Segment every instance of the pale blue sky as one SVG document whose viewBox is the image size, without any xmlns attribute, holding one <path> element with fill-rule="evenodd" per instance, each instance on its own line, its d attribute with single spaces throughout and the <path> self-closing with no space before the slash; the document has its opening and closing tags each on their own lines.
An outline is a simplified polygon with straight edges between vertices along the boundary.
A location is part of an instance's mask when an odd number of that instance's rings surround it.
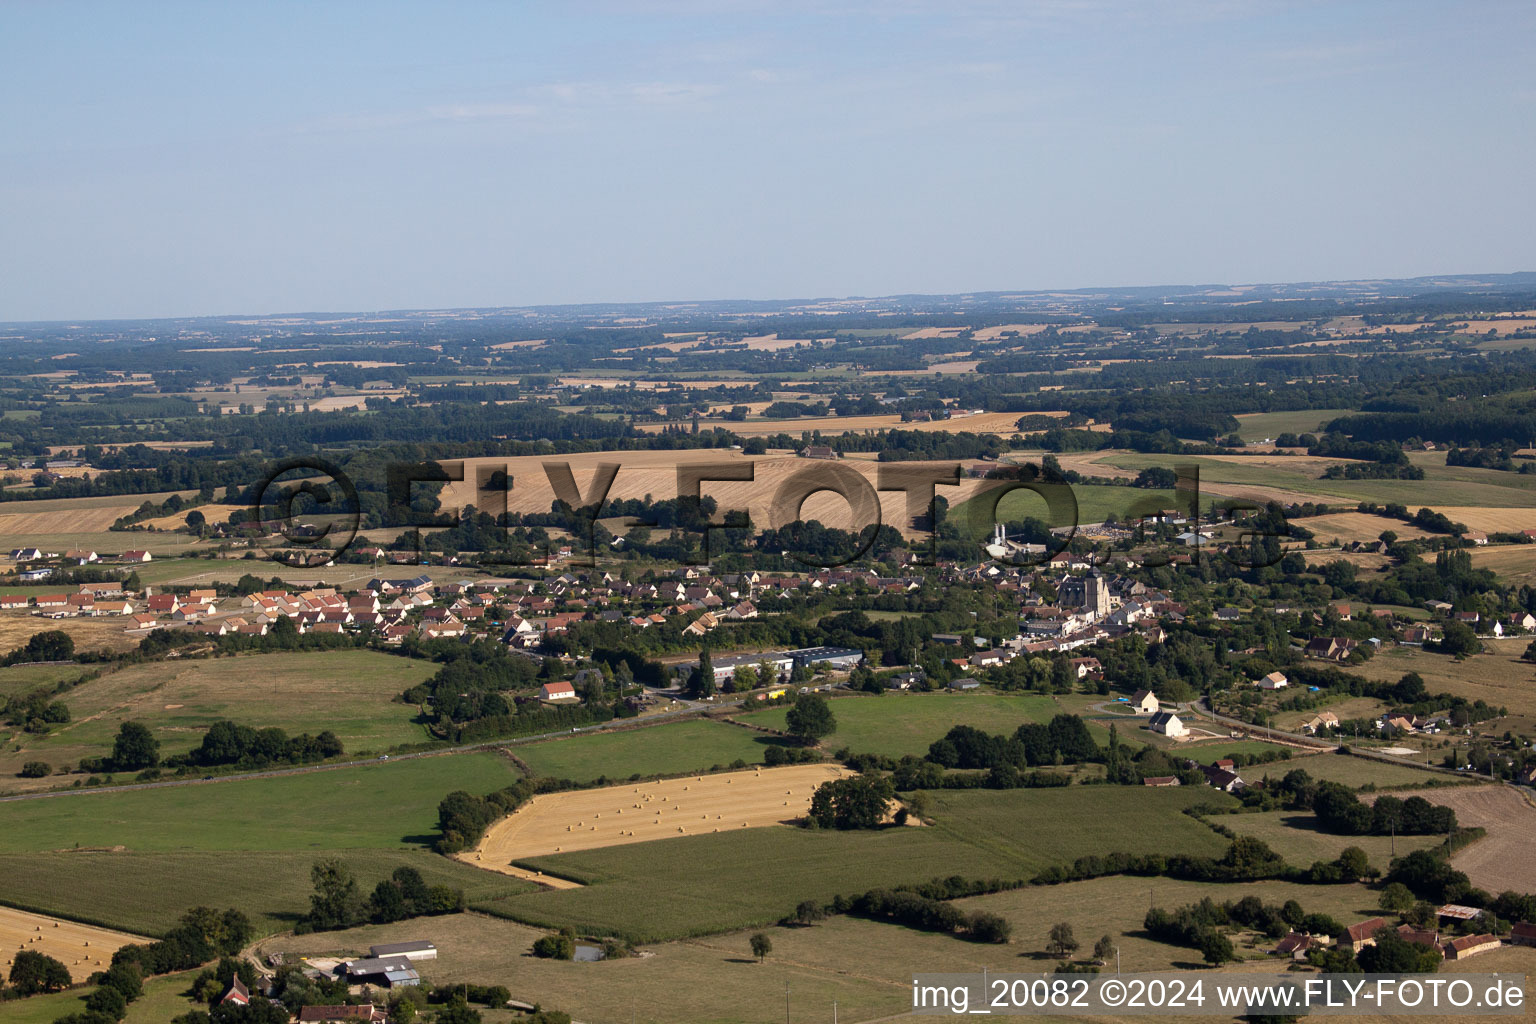
<svg viewBox="0 0 1536 1024">
<path fill-rule="evenodd" d="M 1536 269 L 1536 7 L 1528 3 L 1010 2 L 654 2 L 618 3 L 0 4 L 0 320 L 719 298 L 762 298 L 1174 283 L 1277 281 Z"/>
</svg>

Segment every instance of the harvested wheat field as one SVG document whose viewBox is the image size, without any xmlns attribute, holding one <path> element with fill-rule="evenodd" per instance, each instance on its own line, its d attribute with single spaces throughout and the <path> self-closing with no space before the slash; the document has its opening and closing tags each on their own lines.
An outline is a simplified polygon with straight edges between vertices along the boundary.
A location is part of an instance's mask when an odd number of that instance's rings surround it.
<svg viewBox="0 0 1536 1024">
<path fill-rule="evenodd" d="M 1507 532 L 1516 533 L 1526 529 L 1536 528 L 1536 508 L 1523 507 L 1449 506 L 1435 504 L 1432 509 L 1443 514 L 1453 522 L 1459 522 L 1474 530 L 1489 533 Z"/>
<path fill-rule="evenodd" d="M 459 854 L 459 859 L 484 868 L 528 878 L 526 869 L 512 869 L 512 861 L 553 854 L 788 823 L 805 815 L 817 786 L 853 773 L 834 764 L 784 766 L 536 796 L 519 810 L 491 826 L 476 850 Z"/>
<path fill-rule="evenodd" d="M 212 524 L 227 522 L 233 511 L 248 510 L 250 506 L 215 503 L 194 506 L 195 510 L 202 513 L 207 523 Z M 194 509 L 186 509 L 176 514 L 141 521 L 143 525 L 154 529 L 167 530 L 174 530 L 185 526 L 187 514 Z"/>
<path fill-rule="evenodd" d="M 1476 787 L 1440 788 L 1409 793 L 1394 793 L 1400 798 L 1418 794 L 1433 803 L 1453 808 L 1461 826 L 1483 827 L 1488 831 L 1486 837 L 1453 855 L 1451 865 L 1467 874 L 1473 885 L 1493 893 L 1505 891 L 1536 892 L 1536 858 L 1530 855 L 1536 843 L 1536 809 L 1521 791 L 1512 786 L 1489 785 Z"/>
<path fill-rule="evenodd" d="M 818 432 L 833 436 L 851 431 L 897 430 L 985 433 L 1008 436 L 1017 433 L 1016 424 L 1022 413 L 983 412 L 967 415 L 958 415 L 946 420 L 903 422 L 899 413 L 840 417 L 836 416 L 730 422 L 722 420 L 700 420 L 701 429 L 718 426 L 744 437 L 777 435 L 781 433 L 796 437 L 806 432 Z M 638 424 L 637 430 L 657 434 L 675 423 Z M 1065 411 L 1045 411 L 1038 415 L 1066 417 Z M 932 366 L 920 373 L 933 373 Z"/>
<path fill-rule="evenodd" d="M 1401 540 L 1415 540 L 1430 535 L 1425 531 L 1405 523 L 1379 516 L 1356 512 L 1346 512 L 1294 520 L 1310 531 L 1322 542 L 1332 539 L 1342 542 L 1375 541 L 1383 531 L 1391 530 Z"/>
<path fill-rule="evenodd" d="M 136 943 L 149 943 L 150 939 L 105 929 L 42 916 L 6 907 L 0 907 L 0 972 L 7 974 L 17 952 L 23 950 L 35 951 L 53 957 L 67 966 L 74 982 L 81 983 L 92 973 L 110 966 L 112 955 L 123 946 Z"/>
<path fill-rule="evenodd" d="M 0 514 L 0 537 L 11 536 L 55 534 L 63 536 L 76 534 L 105 532 L 119 518 L 132 512 L 138 507 L 135 503 L 65 510 Z"/>
<path fill-rule="evenodd" d="M 507 512 L 546 513 L 557 496 L 544 464 L 568 463 L 580 498 L 574 504 L 585 505 L 599 463 L 615 463 L 619 467 L 607 496 L 611 500 L 642 499 L 648 495 L 658 501 L 678 497 L 678 466 L 709 464 L 753 467 L 753 480 L 705 481 L 700 492 L 718 502 L 717 520 L 729 509 L 747 509 L 756 525 L 781 526 L 794 519 L 793 509 L 778 517 L 773 514 L 776 493 L 792 477 L 803 472 L 814 481 L 816 472 L 831 480 L 839 472 L 855 471 L 875 487 L 880 466 L 905 465 L 900 463 L 880 464 L 867 459 L 813 460 L 780 455 L 750 457 L 734 451 L 713 449 L 595 452 L 546 457 L 540 456 L 469 460 L 464 481 L 447 484 L 439 496 L 445 509 L 474 505 L 494 514 L 502 511 L 500 494 L 475 495 L 477 473 L 505 468 L 513 478 L 512 490 L 506 495 Z M 812 495 L 803 505 L 800 518 L 844 530 L 854 525 L 849 503 L 835 493 L 823 492 Z M 880 491 L 881 522 L 912 535 L 911 516 L 902 491 Z M 941 487 L 936 491 L 954 506 L 972 496 L 985 482 L 978 479 L 962 479 L 960 485 Z M 952 460 L 937 465 L 957 465 Z"/>
<path fill-rule="evenodd" d="M 47 618 L 22 611 L 0 612 L 0 653 L 8 652 L 26 643 L 34 634 L 46 631 L 64 631 L 72 637 L 78 650 L 87 651 L 103 650 L 122 651 L 137 647 L 138 638 L 126 635 L 124 631 L 131 620 L 121 616 Z"/>
</svg>

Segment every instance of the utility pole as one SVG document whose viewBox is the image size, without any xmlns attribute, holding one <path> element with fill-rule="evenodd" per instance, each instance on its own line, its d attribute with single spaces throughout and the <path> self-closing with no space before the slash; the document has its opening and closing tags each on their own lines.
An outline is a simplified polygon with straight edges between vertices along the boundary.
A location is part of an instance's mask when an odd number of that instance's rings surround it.
<svg viewBox="0 0 1536 1024">
<path fill-rule="evenodd" d="M 786 979 L 785 986 L 785 990 L 786 1024 L 791 1024 L 790 1017 L 790 986 L 788 981 Z"/>
</svg>

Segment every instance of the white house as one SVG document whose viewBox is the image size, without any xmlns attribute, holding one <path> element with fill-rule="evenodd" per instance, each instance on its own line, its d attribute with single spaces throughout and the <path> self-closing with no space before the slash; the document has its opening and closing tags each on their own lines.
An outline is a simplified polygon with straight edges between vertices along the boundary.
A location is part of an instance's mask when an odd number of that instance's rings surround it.
<svg viewBox="0 0 1536 1024">
<path fill-rule="evenodd" d="M 1189 735 L 1189 730 L 1176 715 L 1170 712 L 1158 712 L 1153 715 L 1149 723 L 1152 731 L 1165 735 L 1171 738 L 1180 738 Z"/>
<path fill-rule="evenodd" d="M 577 695 L 573 685 L 568 681 L 557 681 L 544 684 L 541 688 L 541 699 L 546 701 L 577 700 Z"/>
<path fill-rule="evenodd" d="M 1273 671 L 1257 681 L 1256 685 L 1261 689 L 1268 690 L 1278 690 L 1287 687 L 1289 682 L 1287 677 L 1281 672 L 1277 671 Z"/>
<path fill-rule="evenodd" d="M 1158 712 L 1160 706 L 1159 701 L 1155 694 L 1149 690 L 1141 690 L 1132 695 L 1130 703 L 1134 710 L 1140 714 L 1154 714 Z"/>
</svg>

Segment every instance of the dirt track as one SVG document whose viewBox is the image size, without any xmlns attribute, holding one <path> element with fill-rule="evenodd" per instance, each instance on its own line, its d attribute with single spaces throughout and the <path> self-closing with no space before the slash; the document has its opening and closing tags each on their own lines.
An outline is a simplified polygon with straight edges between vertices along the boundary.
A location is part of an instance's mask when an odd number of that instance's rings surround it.
<svg viewBox="0 0 1536 1024">
<path fill-rule="evenodd" d="M 68 967 L 75 982 L 81 982 L 92 973 L 109 965 L 114 952 L 124 945 L 150 942 L 146 938 L 33 914 L 0 906 L 0 947 L 4 952 L 0 959 L 0 971 L 7 975 L 17 952 L 23 950 L 37 951 L 60 960 Z"/>
<path fill-rule="evenodd" d="M 477 849 L 459 855 L 459 859 L 478 866 L 528 879 L 529 872 L 509 866 L 511 861 L 544 855 L 786 823 L 804 816 L 817 785 L 853 773 L 834 765 L 818 764 L 751 770 L 537 796 L 517 812 L 492 825 Z"/>
</svg>

